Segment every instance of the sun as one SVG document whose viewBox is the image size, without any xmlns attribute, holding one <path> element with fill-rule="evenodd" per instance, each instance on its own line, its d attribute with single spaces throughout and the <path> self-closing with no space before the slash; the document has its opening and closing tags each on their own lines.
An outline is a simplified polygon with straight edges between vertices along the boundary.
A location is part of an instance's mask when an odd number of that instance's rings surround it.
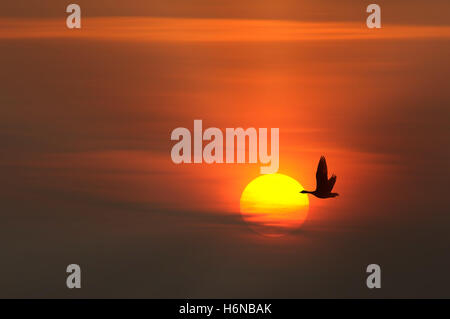
<svg viewBox="0 0 450 319">
<path fill-rule="evenodd" d="M 308 213 L 309 203 L 307 195 L 298 193 L 305 188 L 297 181 L 285 174 L 273 174 L 261 175 L 250 182 L 245 188 L 241 196 L 240 203 L 240 211 L 245 221 L 257 232 L 263 235 L 275 237 L 284 235 L 291 231 L 300 227 L 304 222 Z"/>
</svg>

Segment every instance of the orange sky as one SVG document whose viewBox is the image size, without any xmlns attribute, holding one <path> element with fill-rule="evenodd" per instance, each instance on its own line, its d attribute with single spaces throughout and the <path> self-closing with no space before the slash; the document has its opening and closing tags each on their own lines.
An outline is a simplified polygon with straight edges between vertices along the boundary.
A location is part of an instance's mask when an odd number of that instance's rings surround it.
<svg viewBox="0 0 450 319">
<path fill-rule="evenodd" d="M 69 101 L 77 107 L 56 109 L 51 104 L 37 109 L 31 103 L 21 106 L 42 120 L 57 116 L 58 121 L 50 125 L 49 130 L 65 129 L 67 123 L 83 121 L 83 132 L 70 132 L 78 152 L 45 154 L 42 158 L 26 160 L 34 165 L 92 170 L 98 174 L 76 174 L 72 189 L 80 188 L 101 196 L 160 205 L 167 208 L 182 208 L 233 212 L 238 210 L 238 198 L 245 185 L 258 174 L 259 165 L 174 165 L 170 160 L 170 131 L 180 125 L 193 130 L 193 119 L 203 119 L 205 127 L 280 127 L 280 172 L 293 176 L 310 188 L 314 185 L 314 173 L 318 158 L 323 153 L 329 157 L 330 169 L 339 175 L 337 187 L 345 194 L 366 178 L 377 178 L 366 171 L 391 170 L 389 162 L 396 159 L 392 154 L 373 154 L 373 146 L 385 147 L 396 142 L 383 127 L 363 127 L 378 118 L 385 123 L 397 119 L 391 115 L 404 107 L 393 102 L 420 85 L 420 79 L 413 79 L 402 72 L 417 66 L 417 61 L 427 57 L 429 53 L 423 49 L 412 56 L 407 53 L 412 40 L 431 39 L 449 39 L 450 28 L 443 26 L 386 26 L 381 30 L 369 30 L 356 23 L 309 23 L 268 20 L 169 19 L 155 18 L 93 18 L 84 20 L 82 31 L 69 32 L 59 20 L 4 20 L 0 39 L 47 39 L 61 42 L 60 51 L 75 36 L 80 41 L 87 41 L 80 54 L 67 61 L 63 76 L 76 82 L 65 88 Z M 98 149 L 101 143 L 94 138 L 100 134 L 109 140 L 117 136 L 118 149 Z M 120 49 L 115 44 L 132 41 L 130 49 Z M 352 136 L 355 129 L 370 130 L 360 137 Z M 138 140 L 134 150 L 126 142 L 129 138 Z M 7 115 L 18 118 L 17 109 L 6 110 Z M 91 59 L 90 47 L 102 47 Z M 361 165 L 356 176 L 352 171 L 355 161 Z M 126 55 L 134 55 L 131 64 L 124 65 Z M 59 79 L 46 79 L 48 89 Z M 92 58 L 98 60 L 103 69 L 93 66 Z M 157 54 L 140 54 L 157 47 Z M 347 196 L 334 205 L 345 205 Z M 373 140 L 371 133 L 381 138 L 380 143 Z M 59 68 L 50 66 L 49 72 L 58 72 Z M 174 200 L 173 193 L 180 194 L 180 200 Z M 388 49 L 394 54 L 380 56 Z M 71 99 L 74 94 L 85 101 Z M 103 127 L 97 126 L 97 121 L 105 122 Z M 91 82 L 100 76 L 102 82 Z"/>
<path fill-rule="evenodd" d="M 100 143 L 94 139 L 99 133 L 122 138 L 125 149 L 86 149 L 85 141 L 77 153 L 49 154 L 40 159 L 45 166 L 57 165 L 97 171 L 99 164 L 107 173 L 102 177 L 79 174 L 72 186 L 75 191 L 78 183 L 93 188 L 98 195 L 129 201 L 155 202 L 167 208 L 182 208 L 236 212 L 240 193 L 248 181 L 257 176 L 259 165 L 173 165 L 168 154 L 172 143 L 168 137 L 172 128 L 182 126 L 192 129 L 194 118 L 204 119 L 204 127 L 281 127 L 280 171 L 296 178 L 305 185 L 314 186 L 314 173 L 318 158 L 323 153 L 329 157 L 330 169 L 339 175 L 337 186 L 345 194 L 348 181 L 354 187 L 363 176 L 353 176 L 351 170 L 356 161 L 347 162 L 351 158 L 367 163 L 360 170 L 375 169 L 392 156 L 388 154 L 371 154 L 372 136 L 364 136 L 363 146 L 356 136 L 349 137 L 353 130 L 375 116 L 386 122 L 390 113 L 403 107 L 392 102 L 419 85 L 418 80 L 401 74 L 419 60 L 418 56 L 406 56 L 410 41 L 424 39 L 449 39 L 450 29 L 444 26 L 386 26 L 381 30 L 369 30 L 356 23 L 309 23 L 268 20 L 163 19 L 159 18 L 93 18 L 84 20 L 82 31 L 69 32 L 59 20 L 4 20 L 0 37 L 6 39 L 48 38 L 67 42 L 74 34 L 80 41 L 89 40 L 87 47 L 70 61 L 64 76 L 78 83 L 74 93 L 87 100 L 88 106 L 76 101 L 77 108 L 55 110 L 52 105 L 38 109 L 29 104 L 22 105 L 38 117 L 52 118 L 58 114 L 58 121 L 89 121 L 88 116 L 103 121 L 109 116 L 129 118 L 126 123 L 105 122 L 104 129 L 85 123 L 87 143 Z M 100 46 L 118 51 L 100 62 L 104 69 L 95 68 L 87 57 L 89 47 Z M 125 141 L 129 138 L 140 138 L 138 150 L 130 150 Z M 157 44 L 160 54 L 147 56 L 136 50 L 148 50 Z M 112 43 L 134 41 L 130 49 L 119 49 Z M 384 57 L 379 56 L 385 50 L 391 50 L 393 38 L 398 52 Z M 137 53 L 131 64 L 124 65 L 123 56 Z M 74 143 L 79 142 L 81 132 L 74 131 Z M 88 64 L 92 66 L 81 73 L 77 69 Z M 12 109 L 5 112 L 17 117 L 17 110 Z M 385 136 L 385 131 L 375 129 L 375 134 Z M 180 200 L 173 200 L 173 192 L 180 194 Z M 100 76 L 104 83 L 90 81 Z M 152 150 L 152 145 L 162 146 L 162 150 Z M 163 120 L 155 123 L 151 118 L 155 116 Z M 148 178 L 132 171 L 153 175 Z M 59 79 L 43 80 L 52 84 Z M 113 102 L 110 92 L 118 98 Z M 329 52 L 330 40 L 334 50 Z M 392 76 L 386 76 L 386 72 L 394 72 Z M 336 206 L 346 201 L 345 196 Z M 157 171 L 166 172 L 158 177 Z M 99 188 L 96 183 L 106 184 Z M 405 46 L 405 55 L 400 51 Z M 362 40 L 373 40 L 370 44 Z M 118 170 L 119 174 L 109 173 Z"/>
</svg>

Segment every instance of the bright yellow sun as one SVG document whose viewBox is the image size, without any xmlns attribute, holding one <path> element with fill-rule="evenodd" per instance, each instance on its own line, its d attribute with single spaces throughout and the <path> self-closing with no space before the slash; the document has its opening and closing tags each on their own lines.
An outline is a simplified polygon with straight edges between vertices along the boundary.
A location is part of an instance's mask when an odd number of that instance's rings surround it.
<svg viewBox="0 0 450 319">
<path fill-rule="evenodd" d="M 301 226 L 304 222 L 308 213 L 309 203 L 307 195 L 298 193 L 304 189 L 300 183 L 294 179 L 286 175 L 280 174 L 268 174 L 259 176 L 248 184 L 241 195 L 240 204 L 240 210 L 243 217 L 255 231 L 261 234 L 269 236 L 281 236 Z"/>
</svg>

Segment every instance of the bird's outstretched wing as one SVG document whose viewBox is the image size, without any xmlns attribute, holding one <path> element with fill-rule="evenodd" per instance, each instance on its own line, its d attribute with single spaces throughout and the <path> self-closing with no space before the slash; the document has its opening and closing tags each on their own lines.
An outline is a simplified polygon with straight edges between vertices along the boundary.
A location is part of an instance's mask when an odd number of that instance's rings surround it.
<svg viewBox="0 0 450 319">
<path fill-rule="evenodd" d="M 328 181 L 328 191 L 331 192 L 335 184 L 336 180 L 336 175 L 333 174 L 329 180 Z"/>
<path fill-rule="evenodd" d="M 328 182 L 328 177 L 327 166 L 326 161 L 324 156 L 321 156 L 317 169 L 316 176 L 317 187 L 315 188 L 318 190 L 322 189 L 327 188 Z"/>
</svg>

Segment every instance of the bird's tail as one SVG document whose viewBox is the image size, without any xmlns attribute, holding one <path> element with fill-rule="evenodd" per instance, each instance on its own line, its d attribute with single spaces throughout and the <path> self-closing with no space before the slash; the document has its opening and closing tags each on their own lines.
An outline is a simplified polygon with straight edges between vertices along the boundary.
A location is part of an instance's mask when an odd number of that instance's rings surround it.
<svg viewBox="0 0 450 319">
<path fill-rule="evenodd" d="M 339 196 L 339 193 L 330 193 L 331 198 L 332 197 L 336 197 Z"/>
</svg>

